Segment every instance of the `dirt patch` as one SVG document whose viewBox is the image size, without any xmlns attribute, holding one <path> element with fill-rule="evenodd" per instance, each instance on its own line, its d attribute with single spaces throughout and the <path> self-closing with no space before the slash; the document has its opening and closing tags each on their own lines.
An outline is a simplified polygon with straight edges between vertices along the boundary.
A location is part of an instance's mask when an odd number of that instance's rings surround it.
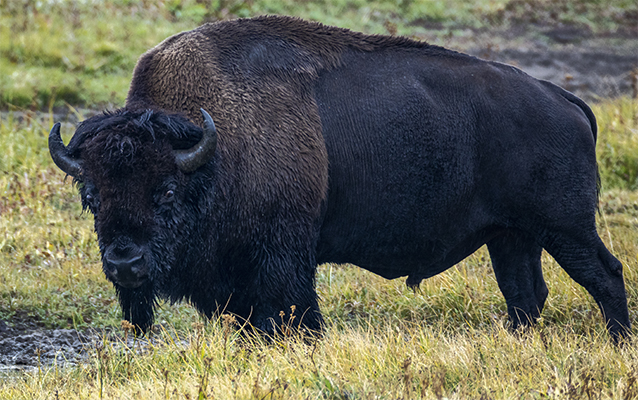
<svg viewBox="0 0 638 400">
<path fill-rule="evenodd" d="M 430 24 L 424 23 L 425 32 L 416 36 L 430 43 L 440 45 L 485 59 L 514 65 L 535 78 L 550 81 L 589 101 L 626 96 L 638 97 L 638 29 L 634 31 L 621 30 L 596 34 L 584 28 L 560 26 L 559 27 L 526 25 L 494 30 L 463 28 L 431 29 Z"/>
<path fill-rule="evenodd" d="M 47 329 L 29 324 L 19 323 L 17 327 L 10 327 L 4 322 L 0 321 L 0 376 L 16 371 L 24 371 L 39 367 L 46 368 L 54 365 L 59 368 L 73 366 L 81 362 L 86 362 L 97 355 L 107 347 L 114 351 L 135 352 L 142 353 L 162 343 L 157 337 L 162 328 L 158 326 L 146 336 L 137 338 L 130 334 L 125 334 L 121 331 L 115 331 L 88 329 L 82 332 L 72 329 Z M 171 343 L 187 342 L 181 338 L 173 337 Z"/>
<path fill-rule="evenodd" d="M 530 75 L 536 78 L 550 81 L 574 93 L 585 100 L 594 101 L 603 98 L 612 98 L 625 95 L 634 97 L 638 96 L 636 85 L 638 70 L 638 45 L 633 54 L 619 54 L 604 49 L 566 50 L 562 49 L 556 50 L 550 49 L 540 50 L 536 49 L 524 50 L 509 48 L 496 52 L 492 52 L 487 56 L 492 60 L 515 65 Z M 486 50 L 480 49 L 474 49 L 473 53 L 479 56 Z"/>
<path fill-rule="evenodd" d="M 39 365 L 44 366 L 56 364 L 60 366 L 75 364 L 85 358 L 88 350 L 95 347 L 95 343 L 100 340 L 100 335 L 96 332 L 88 332 L 82 333 L 72 329 L 47 329 L 21 324 L 17 326 L 10 326 L 0 320 L 0 371 L 6 371 L 28 369 Z"/>
<path fill-rule="evenodd" d="M 599 52 L 578 53 L 562 51 L 548 51 L 542 52 L 508 49 L 492 56 L 494 60 L 515 65 L 536 78 L 551 81 L 587 100 L 596 100 L 602 98 L 611 98 L 626 95 L 634 95 L 635 70 L 638 65 L 636 57 Z"/>
</svg>

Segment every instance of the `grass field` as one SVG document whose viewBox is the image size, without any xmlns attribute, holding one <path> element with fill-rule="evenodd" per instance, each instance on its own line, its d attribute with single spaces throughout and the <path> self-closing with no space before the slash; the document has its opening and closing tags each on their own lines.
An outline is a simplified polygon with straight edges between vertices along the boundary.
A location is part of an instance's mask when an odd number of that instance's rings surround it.
<svg viewBox="0 0 638 400">
<path fill-rule="evenodd" d="M 625 23 L 638 8 L 632 1 L 532 1 L 482 0 L 472 3 L 452 1 L 367 1 L 359 0 L 287 1 L 133 1 L 0 1 L 0 108 L 7 111 L 0 120 L 0 320 L 45 328 L 105 328 L 117 332 L 90 350 L 88 360 L 73 367 L 48 366 L 0 375 L 0 399 L 83 399 L 87 398 L 188 399 L 401 399 L 424 398 L 482 399 L 630 399 L 638 397 L 638 351 L 633 340 L 618 348 L 609 342 L 598 307 L 584 289 L 571 280 L 549 256 L 543 255 L 544 271 L 550 294 L 538 326 L 514 335 L 507 330 L 506 308 L 484 248 L 446 272 L 423 282 L 419 292 L 409 291 L 402 280 L 388 281 L 350 265 L 321 265 L 318 272 L 317 289 L 327 325 L 324 339 L 307 345 L 292 337 L 272 343 L 240 338 L 228 319 L 205 324 L 188 304 L 162 305 L 151 341 L 122 342 L 126 332 L 120 329 L 120 312 L 114 291 L 103 275 L 91 216 L 83 213 L 73 184 L 51 162 L 45 142 L 54 117 L 46 111 L 67 107 L 96 109 L 122 106 L 134 64 L 139 54 L 171 34 L 194 27 L 203 21 L 264 13 L 287 13 L 364 31 L 381 33 L 393 30 L 410 35 L 420 28 L 410 25 L 422 15 L 442 24 L 505 24 L 536 17 L 552 22 L 581 24 L 595 30 L 608 30 Z M 599 120 L 598 156 L 603 186 L 599 218 L 599 234 L 624 265 L 631 319 L 636 322 L 638 277 L 638 100 L 621 97 L 591 105 Z M 67 124 L 62 130 L 69 135 L 73 127 Z"/>
<path fill-rule="evenodd" d="M 613 32 L 619 29 L 635 27 L 638 20 L 638 4 L 633 0 L 477 0 L 470 2 L 455 0 L 303 0 L 162 0 L 158 1 L 138 0 L 0 0 L 0 108 L 23 109 L 46 109 L 50 106 L 112 107 L 123 104 L 132 70 L 139 55 L 165 38 L 181 31 L 191 29 L 205 21 L 272 13 L 292 15 L 370 33 L 394 33 L 419 36 L 430 24 L 441 26 L 447 35 L 454 35 L 455 29 L 461 27 L 486 28 L 501 28 L 518 24 L 555 25 L 561 27 L 577 27 L 590 32 Z"/>
</svg>

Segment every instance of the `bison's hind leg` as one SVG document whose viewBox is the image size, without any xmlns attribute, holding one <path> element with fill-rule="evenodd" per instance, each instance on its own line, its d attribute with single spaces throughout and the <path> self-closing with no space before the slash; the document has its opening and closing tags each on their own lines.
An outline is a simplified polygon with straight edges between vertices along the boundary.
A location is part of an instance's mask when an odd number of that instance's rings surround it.
<svg viewBox="0 0 638 400">
<path fill-rule="evenodd" d="M 610 333 L 615 340 L 626 335 L 630 332 L 630 323 L 624 281 L 622 271 L 622 265 L 607 249 L 593 229 L 589 235 L 577 236 L 568 233 L 548 235 L 544 248 L 554 257 L 559 264 L 574 280 L 585 288 L 594 298 L 601 310 Z"/>
<path fill-rule="evenodd" d="M 491 240 L 487 244 L 496 278 L 500 289 L 506 299 L 508 311 L 514 330 L 520 326 L 526 326 L 534 322 L 539 318 L 548 294 L 548 290 L 543 277 L 541 266 L 541 255 L 542 249 L 532 237 L 520 231 L 510 230 Z"/>
</svg>

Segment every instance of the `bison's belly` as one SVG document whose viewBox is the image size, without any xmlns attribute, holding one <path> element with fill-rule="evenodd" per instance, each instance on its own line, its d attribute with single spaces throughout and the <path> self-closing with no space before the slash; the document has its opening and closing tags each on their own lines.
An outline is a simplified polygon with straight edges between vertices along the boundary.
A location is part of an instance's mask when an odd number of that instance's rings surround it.
<svg viewBox="0 0 638 400">
<path fill-rule="evenodd" d="M 426 222 L 413 220 L 411 225 L 401 224 L 394 226 L 386 224 L 360 224 L 343 216 L 334 220 L 327 218 L 322 228 L 318 245 L 317 259 L 318 263 L 350 263 L 375 273 L 388 279 L 392 279 L 408 275 L 417 276 L 421 279 L 433 276 L 453 266 L 471 254 L 499 233 L 503 229 L 495 225 L 468 226 L 458 223 L 453 215 L 449 215 L 449 222 L 445 228 L 439 225 L 437 229 L 429 229 Z"/>
</svg>

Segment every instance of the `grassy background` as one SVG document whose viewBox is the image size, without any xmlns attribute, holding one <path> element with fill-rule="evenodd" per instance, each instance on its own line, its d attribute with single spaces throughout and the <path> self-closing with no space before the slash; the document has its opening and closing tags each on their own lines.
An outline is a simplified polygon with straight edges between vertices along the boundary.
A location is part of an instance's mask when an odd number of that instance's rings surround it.
<svg viewBox="0 0 638 400">
<path fill-rule="evenodd" d="M 269 13 L 293 15 L 370 33 L 396 33 L 419 37 L 431 26 L 446 30 L 451 35 L 460 27 L 502 29 L 513 25 L 578 27 L 593 32 L 605 33 L 637 28 L 638 20 L 638 3 L 633 0 L 477 0 L 470 2 L 455 0 L 212 0 L 112 0 L 0 0 L 0 109 L 46 109 L 50 106 L 114 107 L 123 105 L 134 65 L 139 55 L 165 38 L 181 31 L 191 29 L 204 22 Z"/>
<path fill-rule="evenodd" d="M 311 346 L 287 337 L 274 344 L 244 342 L 230 329 L 231 321 L 204 325 L 189 305 L 162 305 L 153 342 L 122 343 L 112 338 L 91 350 L 87 361 L 69 369 L 50 366 L 0 377 L 0 398 L 33 399 L 68 398 L 218 398 L 291 399 L 530 398 L 635 398 L 638 394 L 638 352 L 632 342 L 620 348 L 609 345 L 598 307 L 584 289 L 572 281 L 548 255 L 542 256 L 550 295 L 537 328 L 515 335 L 506 332 L 506 307 L 495 280 L 486 250 L 482 249 L 455 267 L 422 283 L 420 292 L 409 291 L 402 280 L 388 281 L 353 266 L 323 265 L 318 270 L 317 288 L 328 327 L 324 339 Z M 54 117 L 31 111 L 122 106 L 133 67 L 140 54 L 166 37 L 206 21 L 265 13 L 286 13 L 367 32 L 417 35 L 431 23 L 447 27 L 504 29 L 515 23 L 577 26 L 601 33 L 626 28 L 638 14 L 635 1 L 615 0 L 548 1 L 480 0 L 474 2 L 413 0 L 219 1 L 174 0 L 168 1 L 25 1 L 0 0 L 0 109 L 6 110 L 0 120 L 0 320 L 49 328 L 119 328 L 120 312 L 114 292 L 103 276 L 91 216 L 82 213 L 76 191 L 49 159 L 46 139 Z M 632 320 L 636 320 L 638 245 L 638 101 L 622 97 L 592 105 L 599 121 L 598 155 L 603 183 L 599 221 L 600 236 L 624 265 Z M 74 126 L 66 124 L 62 130 L 69 136 Z"/>
</svg>

